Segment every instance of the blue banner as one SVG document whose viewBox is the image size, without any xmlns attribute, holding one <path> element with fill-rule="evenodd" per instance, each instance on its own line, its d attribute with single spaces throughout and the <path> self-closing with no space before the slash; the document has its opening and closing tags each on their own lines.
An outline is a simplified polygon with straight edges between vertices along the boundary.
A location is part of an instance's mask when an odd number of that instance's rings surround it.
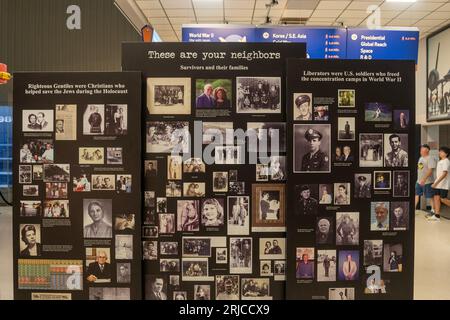
<svg viewBox="0 0 450 320">
<path fill-rule="evenodd" d="M 0 188 L 8 187 L 12 186 L 12 107 L 6 106 L 0 106 Z"/>
</svg>

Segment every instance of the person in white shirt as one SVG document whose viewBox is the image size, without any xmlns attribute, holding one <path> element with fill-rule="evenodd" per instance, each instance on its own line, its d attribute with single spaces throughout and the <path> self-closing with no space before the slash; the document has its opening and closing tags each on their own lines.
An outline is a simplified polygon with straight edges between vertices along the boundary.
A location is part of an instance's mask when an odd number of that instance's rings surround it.
<svg viewBox="0 0 450 320">
<path fill-rule="evenodd" d="M 54 159 L 54 151 L 51 144 L 47 144 L 46 147 L 46 149 L 42 156 L 42 161 L 45 163 L 53 163 Z"/>
<path fill-rule="evenodd" d="M 434 204 L 435 214 L 427 218 L 430 221 L 440 221 L 440 216 L 441 202 L 450 207 L 450 200 L 447 199 L 450 182 L 449 176 L 448 174 L 450 170 L 450 161 L 448 157 L 450 153 L 450 149 L 447 147 L 441 147 L 439 150 L 439 157 L 440 159 L 436 167 L 436 178 L 432 186 L 434 193 Z"/>
<path fill-rule="evenodd" d="M 430 199 L 432 209 L 430 214 L 434 214 L 434 204 L 433 197 L 434 195 L 432 187 L 431 187 L 434 181 L 434 172 L 436 168 L 436 160 L 429 154 L 430 148 L 427 144 L 423 144 L 420 149 L 420 153 L 421 157 L 418 161 L 417 168 L 417 179 L 415 187 L 415 208 L 419 203 L 420 197 L 424 195 L 426 199 Z"/>
</svg>

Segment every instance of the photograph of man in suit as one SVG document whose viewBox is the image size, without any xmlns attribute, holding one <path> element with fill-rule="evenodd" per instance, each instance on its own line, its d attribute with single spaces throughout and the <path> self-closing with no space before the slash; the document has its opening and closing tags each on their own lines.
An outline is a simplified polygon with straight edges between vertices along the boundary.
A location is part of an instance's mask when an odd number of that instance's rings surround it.
<svg viewBox="0 0 450 320">
<path fill-rule="evenodd" d="M 355 261 L 353 259 L 352 261 L 352 256 L 351 254 L 347 254 L 347 258 L 345 262 L 344 260 L 343 267 L 343 274 L 345 278 L 345 280 L 356 280 L 356 276 L 358 269 L 358 268 Z"/>
<path fill-rule="evenodd" d="M 161 278 L 155 278 L 151 280 L 150 285 L 150 289 L 148 293 L 147 300 L 167 300 L 167 294 L 163 292 L 164 284 L 164 280 Z"/>
<path fill-rule="evenodd" d="M 107 262 L 108 258 L 106 251 L 102 250 L 97 252 L 96 261 L 89 264 L 87 271 L 87 281 L 91 282 L 95 282 L 100 279 L 109 282 L 111 278 L 111 265 Z"/>
<path fill-rule="evenodd" d="M 213 108 L 215 105 L 215 101 L 213 95 L 213 87 L 211 84 L 207 84 L 204 86 L 204 90 L 202 94 L 196 98 L 196 107 L 199 108 Z"/>
</svg>

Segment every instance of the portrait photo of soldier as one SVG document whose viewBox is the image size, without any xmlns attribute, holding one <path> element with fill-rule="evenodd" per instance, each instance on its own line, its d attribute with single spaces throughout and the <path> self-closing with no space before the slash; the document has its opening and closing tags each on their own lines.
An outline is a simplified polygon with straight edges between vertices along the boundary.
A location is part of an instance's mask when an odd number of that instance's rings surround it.
<svg viewBox="0 0 450 320">
<path fill-rule="evenodd" d="M 296 191 L 295 193 L 297 198 L 296 213 L 299 215 L 316 215 L 318 208 L 318 194 L 317 185 L 308 185 L 300 185 L 296 186 Z"/>
<path fill-rule="evenodd" d="M 355 173 L 354 186 L 355 184 L 354 191 L 354 197 L 357 198 L 371 198 L 371 183 L 372 179 L 371 178 L 371 174 L 361 174 L 357 173 L 356 175 Z"/>
<path fill-rule="evenodd" d="M 384 158 L 385 164 L 384 162 L 385 167 L 408 167 L 408 134 L 385 134 L 384 136 L 385 154 Z"/>
<path fill-rule="evenodd" d="M 294 93 L 293 96 L 294 105 L 293 108 L 294 121 L 311 121 L 312 119 L 312 102 L 313 104 L 312 98 L 312 94 L 310 93 Z"/>
<path fill-rule="evenodd" d="M 294 126 L 294 173 L 308 172 L 315 173 L 326 173 L 330 172 L 330 161 L 329 157 L 330 153 L 330 124 L 325 124 L 305 125 L 299 124 Z"/>
<path fill-rule="evenodd" d="M 409 176 L 409 171 L 394 171 L 393 174 L 393 197 L 409 197 L 409 183 L 410 185 Z"/>
</svg>

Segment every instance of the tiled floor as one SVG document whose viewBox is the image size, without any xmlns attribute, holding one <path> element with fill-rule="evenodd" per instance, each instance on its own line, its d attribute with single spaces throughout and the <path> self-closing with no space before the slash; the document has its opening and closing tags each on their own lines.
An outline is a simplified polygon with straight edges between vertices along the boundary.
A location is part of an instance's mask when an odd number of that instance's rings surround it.
<svg viewBox="0 0 450 320">
<path fill-rule="evenodd" d="M 414 295 L 415 299 L 450 299 L 450 258 L 450 220 L 443 219 L 439 222 L 429 222 L 424 218 L 425 213 L 421 211 L 416 213 L 415 254 L 415 291 Z M 13 288 L 12 271 L 12 209 L 5 207 L 0 207 L 0 299 L 12 299 L 12 286 Z"/>
</svg>

